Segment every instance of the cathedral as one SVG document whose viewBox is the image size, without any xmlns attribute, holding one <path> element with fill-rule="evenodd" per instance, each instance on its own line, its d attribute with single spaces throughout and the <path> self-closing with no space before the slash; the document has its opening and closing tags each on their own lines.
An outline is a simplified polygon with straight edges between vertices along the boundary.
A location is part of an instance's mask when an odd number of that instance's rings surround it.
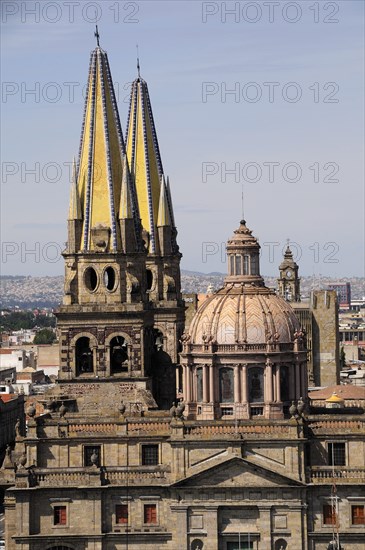
<svg viewBox="0 0 365 550">
<path fill-rule="evenodd" d="M 107 53 L 98 45 L 91 53 L 79 151 L 74 163 L 68 219 L 68 241 L 64 252 L 65 270 L 64 297 L 57 314 L 61 364 L 57 386 L 43 397 L 27 400 L 27 430 L 17 428 L 15 448 L 7 451 L 1 474 L 9 480 L 5 498 L 6 550 L 340 550 L 363 550 L 365 533 L 365 416 L 362 408 L 347 409 L 342 401 L 331 400 L 328 408 L 311 407 L 308 399 L 307 336 L 288 300 L 267 288 L 260 273 L 259 242 L 244 220 L 232 220 L 233 235 L 227 242 L 228 271 L 223 288 L 208 297 L 185 330 L 185 307 L 180 286 L 180 254 L 169 179 L 164 172 L 147 82 L 138 74 L 132 85 L 125 137 L 122 131 Z M 284 266 L 287 297 L 296 298 L 295 267 Z"/>
</svg>

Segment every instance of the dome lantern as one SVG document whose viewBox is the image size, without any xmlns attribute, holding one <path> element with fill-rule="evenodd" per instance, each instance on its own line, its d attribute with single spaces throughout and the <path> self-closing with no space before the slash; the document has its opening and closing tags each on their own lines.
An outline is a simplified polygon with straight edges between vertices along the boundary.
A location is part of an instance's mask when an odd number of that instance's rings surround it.
<svg viewBox="0 0 365 550">
<path fill-rule="evenodd" d="M 252 231 L 246 226 L 246 221 L 241 219 L 239 228 L 235 230 L 233 236 L 228 240 L 226 248 L 227 252 L 228 268 L 228 275 L 225 279 L 225 284 L 234 283 L 242 283 L 248 285 L 264 286 L 264 282 L 260 275 L 259 256 L 260 250 L 260 246 L 257 239 L 252 235 Z"/>
</svg>

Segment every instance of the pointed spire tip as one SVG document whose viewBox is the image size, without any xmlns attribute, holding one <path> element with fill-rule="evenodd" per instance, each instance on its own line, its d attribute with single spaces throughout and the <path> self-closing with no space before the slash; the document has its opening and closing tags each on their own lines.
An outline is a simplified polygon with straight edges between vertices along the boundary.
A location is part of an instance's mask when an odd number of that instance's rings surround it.
<svg viewBox="0 0 365 550">
<path fill-rule="evenodd" d="M 100 43 L 99 42 L 100 36 L 98 30 L 98 25 L 96 25 L 96 29 L 94 33 L 95 38 L 96 36 L 97 43 L 97 47 L 100 47 Z"/>
</svg>

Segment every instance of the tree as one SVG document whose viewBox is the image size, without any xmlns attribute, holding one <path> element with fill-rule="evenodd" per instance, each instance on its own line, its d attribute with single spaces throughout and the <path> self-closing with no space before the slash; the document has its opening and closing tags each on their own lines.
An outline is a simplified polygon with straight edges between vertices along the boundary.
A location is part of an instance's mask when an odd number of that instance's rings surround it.
<svg viewBox="0 0 365 550">
<path fill-rule="evenodd" d="M 43 344 L 52 344 L 56 339 L 56 335 L 51 329 L 45 328 L 39 331 L 34 338 L 33 343 L 38 345 Z"/>
</svg>

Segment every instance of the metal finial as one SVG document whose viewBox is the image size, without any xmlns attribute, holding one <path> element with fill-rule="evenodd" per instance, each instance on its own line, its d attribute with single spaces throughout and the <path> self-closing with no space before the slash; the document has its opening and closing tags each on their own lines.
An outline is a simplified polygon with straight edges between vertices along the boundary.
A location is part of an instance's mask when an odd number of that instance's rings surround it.
<svg viewBox="0 0 365 550">
<path fill-rule="evenodd" d="M 138 44 L 136 44 L 137 56 L 137 64 L 138 78 L 140 78 L 140 70 L 139 53 L 139 49 Z"/>
<path fill-rule="evenodd" d="M 244 185 L 242 181 L 241 201 L 242 215 L 241 219 L 243 220 L 245 219 L 244 214 Z"/>
<path fill-rule="evenodd" d="M 94 33 L 94 36 L 96 37 L 97 43 L 98 48 L 100 45 L 99 40 L 100 36 L 98 32 L 98 25 L 96 25 L 96 29 Z"/>
</svg>

